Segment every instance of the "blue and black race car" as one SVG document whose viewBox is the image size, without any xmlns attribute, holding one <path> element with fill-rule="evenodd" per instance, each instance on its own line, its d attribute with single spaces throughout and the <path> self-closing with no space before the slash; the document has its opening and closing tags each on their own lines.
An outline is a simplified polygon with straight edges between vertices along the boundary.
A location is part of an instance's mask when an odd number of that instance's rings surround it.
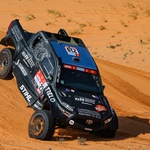
<svg viewBox="0 0 150 150">
<path fill-rule="evenodd" d="M 35 33 L 28 32 L 24 30 L 17 19 L 11 22 L 6 35 L 0 42 L 1 44 L 7 47 L 0 51 L 0 79 L 10 79 L 15 76 L 19 90 L 27 102 L 29 107 L 33 108 L 35 111 L 29 122 L 28 130 L 30 138 L 35 138 L 43 140 L 47 140 L 52 138 L 56 128 L 60 128 L 69 127 L 90 132 L 94 134 L 109 138 L 113 138 L 115 135 L 118 128 L 118 119 L 114 109 L 111 108 L 107 99 L 104 95 L 104 87 L 101 80 L 99 71 L 94 61 L 87 48 L 81 39 L 73 37 L 70 37 L 64 29 L 60 29 L 57 33 L 42 31 Z"/>
</svg>

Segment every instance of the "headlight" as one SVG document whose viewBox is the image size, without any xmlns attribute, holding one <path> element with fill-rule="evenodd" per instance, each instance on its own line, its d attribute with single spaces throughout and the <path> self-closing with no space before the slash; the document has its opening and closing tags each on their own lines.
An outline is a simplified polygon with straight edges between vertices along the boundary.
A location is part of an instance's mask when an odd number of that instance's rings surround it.
<svg viewBox="0 0 150 150">
<path fill-rule="evenodd" d="M 111 122 L 112 118 L 111 116 L 110 118 L 109 118 L 105 120 L 104 119 L 104 124 L 108 124 L 107 123 Z"/>
</svg>

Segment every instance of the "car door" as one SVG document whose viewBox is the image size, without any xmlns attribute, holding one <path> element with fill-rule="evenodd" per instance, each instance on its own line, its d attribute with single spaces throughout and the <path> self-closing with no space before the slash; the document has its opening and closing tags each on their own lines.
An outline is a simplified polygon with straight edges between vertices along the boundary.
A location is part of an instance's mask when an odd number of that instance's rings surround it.
<svg viewBox="0 0 150 150">
<path fill-rule="evenodd" d="M 41 97 L 45 95 L 44 93 L 44 89 L 45 89 L 51 84 L 52 84 L 54 76 L 55 66 L 55 62 L 53 54 L 53 50 L 49 42 L 46 37 L 46 36 L 43 32 L 39 32 L 33 39 L 30 43 L 30 48 L 33 54 L 36 64 L 35 63 L 35 68 L 36 72 L 33 72 L 32 75 L 33 78 L 32 79 L 34 86 L 39 96 Z M 31 71 L 32 73 L 32 70 Z"/>
</svg>

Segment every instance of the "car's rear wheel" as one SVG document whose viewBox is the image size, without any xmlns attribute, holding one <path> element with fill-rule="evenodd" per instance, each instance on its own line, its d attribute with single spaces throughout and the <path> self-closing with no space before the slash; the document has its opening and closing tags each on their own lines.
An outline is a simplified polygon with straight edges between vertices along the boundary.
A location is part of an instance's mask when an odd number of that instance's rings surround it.
<svg viewBox="0 0 150 150">
<path fill-rule="evenodd" d="M 3 79 L 11 79 L 13 77 L 12 72 L 12 50 L 7 48 L 5 48 L 1 51 L 0 52 L 0 78 Z"/>
<path fill-rule="evenodd" d="M 29 137 L 38 139 L 43 140 L 50 140 L 53 136 L 55 129 L 55 120 L 51 114 L 50 111 L 44 110 L 38 110 L 31 116 L 31 120 L 30 118 L 28 129 Z"/>
</svg>

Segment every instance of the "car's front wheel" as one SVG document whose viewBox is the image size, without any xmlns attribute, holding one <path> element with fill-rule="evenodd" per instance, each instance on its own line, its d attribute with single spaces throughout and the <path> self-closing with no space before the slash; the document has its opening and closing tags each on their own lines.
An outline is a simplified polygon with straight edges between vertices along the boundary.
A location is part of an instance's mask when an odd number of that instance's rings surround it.
<svg viewBox="0 0 150 150">
<path fill-rule="evenodd" d="M 12 50 L 7 48 L 5 48 L 1 51 L 0 52 L 0 78 L 3 79 L 11 79 L 13 77 L 12 72 Z"/>
<path fill-rule="evenodd" d="M 51 111 L 43 110 L 38 110 L 31 116 L 31 120 L 30 118 L 28 129 L 29 137 L 38 139 L 43 140 L 50 140 L 53 136 L 55 129 L 55 120 L 50 112 Z"/>
</svg>

